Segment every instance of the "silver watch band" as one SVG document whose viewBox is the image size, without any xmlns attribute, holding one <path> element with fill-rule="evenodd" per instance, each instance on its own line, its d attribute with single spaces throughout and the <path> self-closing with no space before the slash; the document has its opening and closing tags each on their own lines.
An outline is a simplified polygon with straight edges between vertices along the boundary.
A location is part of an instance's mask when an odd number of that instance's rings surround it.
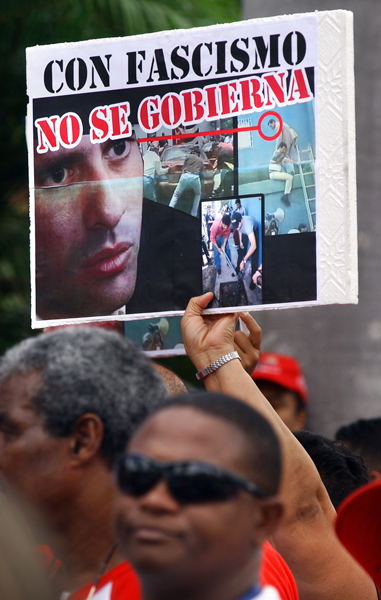
<svg viewBox="0 0 381 600">
<path fill-rule="evenodd" d="M 241 361 L 238 351 L 235 351 L 222 356 L 211 364 L 200 371 L 196 373 L 196 377 L 199 381 L 204 378 L 208 375 L 217 370 L 217 369 L 233 359 L 238 359 Z"/>
</svg>

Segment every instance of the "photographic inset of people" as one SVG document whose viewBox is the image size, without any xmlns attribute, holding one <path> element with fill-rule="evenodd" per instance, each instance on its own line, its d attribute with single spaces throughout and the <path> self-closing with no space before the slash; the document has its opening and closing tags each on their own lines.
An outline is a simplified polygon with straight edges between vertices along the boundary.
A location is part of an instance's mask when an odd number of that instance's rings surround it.
<svg viewBox="0 0 381 600">
<path fill-rule="evenodd" d="M 237 212 L 244 216 L 246 215 L 246 211 L 245 209 L 241 204 L 240 198 L 235 201 L 235 212 Z"/>
<path fill-rule="evenodd" d="M 221 260 L 220 255 L 225 254 L 231 259 L 230 249 L 228 241 L 231 230 L 231 221 L 230 214 L 223 213 L 223 215 L 215 220 L 211 228 L 211 240 L 213 247 L 214 260 L 218 275 L 221 275 Z"/>
<path fill-rule="evenodd" d="M 198 216 L 200 198 L 205 199 L 214 197 L 223 198 L 230 198 L 234 191 L 234 134 L 221 135 L 220 130 L 228 130 L 233 127 L 233 119 L 223 119 L 211 122 L 203 122 L 191 127 L 180 125 L 173 130 L 164 129 L 154 135 L 158 137 L 143 143 L 145 197 L 185 212 L 194 216 Z M 138 136 L 144 137 L 142 130 Z"/>
<path fill-rule="evenodd" d="M 215 219 L 213 212 L 212 206 L 209 204 L 207 206 L 207 211 L 203 216 L 204 222 L 206 229 L 208 244 L 209 249 L 211 249 L 211 228 L 213 223 Z"/>
<path fill-rule="evenodd" d="M 201 197 L 201 181 L 202 173 L 204 170 L 204 163 L 201 157 L 201 151 L 198 145 L 195 145 L 185 160 L 183 167 L 183 171 L 169 204 L 170 207 L 175 208 L 181 195 L 188 189 L 192 190 L 193 194 L 193 203 L 190 212 L 191 215 L 197 217 L 199 204 Z"/>
<path fill-rule="evenodd" d="M 254 278 L 254 276 L 258 269 L 258 257 L 259 237 L 258 224 L 254 217 L 247 215 L 242 216 L 240 212 L 234 212 L 232 216 L 232 228 L 233 232 L 238 231 L 239 243 L 237 267 L 237 271 L 243 272 L 249 259 L 251 263 L 251 274 L 252 280 L 249 286 L 252 291 L 256 285 Z"/>
<path fill-rule="evenodd" d="M 275 141 L 275 151 L 278 147 L 281 142 L 285 143 L 287 147 L 287 157 L 294 161 L 298 161 L 297 142 L 299 136 L 295 129 L 286 123 L 284 121 L 282 125 L 282 130 L 280 134 Z M 279 121 L 272 118 L 268 122 L 269 127 L 273 129 L 274 133 L 279 131 L 280 125 Z"/>
<path fill-rule="evenodd" d="M 280 180 L 285 182 L 284 193 L 281 198 L 281 202 L 287 206 L 290 206 L 290 201 L 289 197 L 292 189 L 293 180 L 294 176 L 294 172 L 287 172 L 285 168 L 286 164 L 294 163 L 296 162 L 287 156 L 287 146 L 285 142 L 280 142 L 277 148 L 271 158 L 269 166 L 269 178 L 272 180 Z"/>
<path fill-rule="evenodd" d="M 153 201 L 157 202 L 156 187 L 157 177 L 168 172 L 168 167 L 163 169 L 160 159 L 160 145 L 159 140 L 150 141 L 147 151 L 143 155 L 143 165 L 144 169 L 143 184 L 143 193 L 144 197 Z"/>
<path fill-rule="evenodd" d="M 221 200 L 216 200 L 204 205 L 203 223 L 214 209 L 217 215 L 210 229 L 210 236 L 213 252 L 213 259 L 203 264 L 203 291 L 213 291 L 215 295 L 214 306 L 242 306 L 262 303 L 262 295 L 261 234 L 260 229 L 262 196 L 253 198 L 245 198 L 243 206 L 241 199 L 231 200 L 226 203 Z M 250 267 L 245 266 L 249 263 Z"/>
<path fill-rule="evenodd" d="M 201 215 L 202 223 L 202 254 L 203 268 L 212 263 L 211 262 L 210 251 L 212 250 L 213 246 L 211 242 L 211 228 L 213 223 L 215 219 L 211 205 L 207 205 L 207 210 Z"/>
<path fill-rule="evenodd" d="M 259 194 L 263 194 L 265 198 L 265 213 L 268 224 L 264 231 L 264 235 L 286 234 L 290 232 L 313 232 L 316 228 L 315 142 L 314 103 L 306 103 L 296 106 L 280 108 L 276 112 L 259 117 L 254 113 L 238 117 L 238 127 L 242 128 L 255 127 L 261 118 L 261 132 L 263 136 L 256 133 L 244 131 L 238 134 L 237 165 L 238 193 L 240 197 Z"/>
<path fill-rule="evenodd" d="M 212 146 L 212 156 L 216 158 L 217 160 L 216 164 L 215 181 L 212 197 L 228 197 L 233 193 L 234 187 L 234 159 L 233 136 L 232 134 L 226 136 L 222 140 L 214 142 Z M 219 183 L 215 186 L 218 179 Z"/>
</svg>

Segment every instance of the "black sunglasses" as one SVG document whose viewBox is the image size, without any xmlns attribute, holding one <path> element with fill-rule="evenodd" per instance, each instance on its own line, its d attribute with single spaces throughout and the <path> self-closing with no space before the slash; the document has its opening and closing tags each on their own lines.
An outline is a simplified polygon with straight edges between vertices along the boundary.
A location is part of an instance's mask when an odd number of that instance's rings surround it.
<svg viewBox="0 0 381 600">
<path fill-rule="evenodd" d="M 164 478 L 173 497 L 179 502 L 192 503 L 201 503 L 228 500 L 237 494 L 239 490 L 244 490 L 259 498 L 266 498 L 271 495 L 253 483 L 228 471 L 210 464 L 195 461 L 173 462 L 159 462 L 142 455 L 126 453 L 117 458 L 115 470 L 117 486 L 124 493 L 136 497 L 142 496 L 151 490 L 160 480 Z"/>
</svg>

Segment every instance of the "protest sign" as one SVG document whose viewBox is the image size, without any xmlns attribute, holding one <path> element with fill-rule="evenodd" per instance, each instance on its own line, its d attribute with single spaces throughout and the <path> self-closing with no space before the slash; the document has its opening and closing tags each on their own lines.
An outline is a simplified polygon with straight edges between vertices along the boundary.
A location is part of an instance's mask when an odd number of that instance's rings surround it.
<svg viewBox="0 0 381 600">
<path fill-rule="evenodd" d="M 256 309 L 356 301 L 357 286 L 356 271 L 354 160 L 353 58 L 351 54 L 351 15 L 345 11 L 332 11 L 156 34 L 31 48 L 27 50 L 28 109 L 27 126 L 30 172 L 31 230 L 32 327 L 64 323 L 181 315 L 190 297 L 211 290 L 215 297 L 207 311 L 224 312 L 241 307 Z M 335 116 L 322 114 L 320 106 L 335 87 Z M 346 248 L 346 257 L 323 262 L 332 250 L 333 234 L 335 247 Z M 336 160 L 327 174 L 324 161 L 334 145 Z M 333 186 L 328 197 L 321 195 L 328 177 Z M 339 55 L 341 70 L 331 69 L 329 63 Z M 346 226 L 338 227 L 337 218 L 344 218 Z M 334 23 L 337 29 L 328 30 L 325 22 Z M 325 45 L 324 36 L 332 37 L 332 44 Z"/>
</svg>

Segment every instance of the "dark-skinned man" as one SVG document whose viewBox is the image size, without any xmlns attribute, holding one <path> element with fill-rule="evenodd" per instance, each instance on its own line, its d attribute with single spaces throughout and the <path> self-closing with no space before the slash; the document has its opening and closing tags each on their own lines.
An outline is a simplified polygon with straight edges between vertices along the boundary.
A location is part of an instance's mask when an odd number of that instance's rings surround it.
<svg viewBox="0 0 381 600">
<path fill-rule="evenodd" d="M 204 393 L 178 397 L 149 417 L 134 435 L 125 454 L 117 462 L 116 475 L 119 491 L 116 501 L 116 527 L 121 547 L 141 578 L 143 600 L 279 600 L 279 595 L 273 587 L 260 588 L 259 577 L 262 546 L 278 525 L 282 512 L 282 504 L 277 494 L 281 470 L 280 448 L 276 437 L 267 421 L 247 405 L 221 394 Z"/>
</svg>

